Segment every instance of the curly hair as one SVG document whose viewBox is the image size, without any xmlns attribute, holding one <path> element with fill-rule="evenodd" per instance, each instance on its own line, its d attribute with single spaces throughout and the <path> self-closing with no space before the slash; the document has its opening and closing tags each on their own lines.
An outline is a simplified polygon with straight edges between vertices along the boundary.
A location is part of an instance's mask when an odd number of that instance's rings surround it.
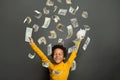
<svg viewBox="0 0 120 80">
<path fill-rule="evenodd" d="M 62 50 L 63 50 L 64 56 L 65 57 L 67 57 L 67 50 L 63 45 L 57 44 L 58 45 L 54 45 L 52 48 L 52 54 L 51 55 L 53 59 L 54 51 L 54 50 L 58 48 Z"/>
</svg>

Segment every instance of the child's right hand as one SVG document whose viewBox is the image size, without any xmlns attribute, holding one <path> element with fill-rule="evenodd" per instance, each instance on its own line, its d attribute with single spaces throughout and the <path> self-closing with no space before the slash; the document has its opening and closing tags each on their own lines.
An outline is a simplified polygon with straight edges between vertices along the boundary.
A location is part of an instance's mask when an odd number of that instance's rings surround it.
<svg viewBox="0 0 120 80">
<path fill-rule="evenodd" d="M 33 38 L 29 37 L 30 42 L 28 43 L 30 44 L 34 43 Z"/>
</svg>

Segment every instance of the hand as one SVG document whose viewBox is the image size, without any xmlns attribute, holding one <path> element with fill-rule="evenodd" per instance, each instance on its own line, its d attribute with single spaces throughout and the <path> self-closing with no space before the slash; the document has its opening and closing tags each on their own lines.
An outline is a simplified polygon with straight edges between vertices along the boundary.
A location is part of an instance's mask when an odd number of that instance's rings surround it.
<svg viewBox="0 0 120 80">
<path fill-rule="evenodd" d="M 28 43 L 30 44 L 34 43 L 33 38 L 29 37 L 30 42 Z"/>
<path fill-rule="evenodd" d="M 86 31 L 82 29 L 80 29 L 77 33 L 76 35 L 78 39 L 82 40 L 82 38 L 83 40 L 86 34 Z"/>
</svg>

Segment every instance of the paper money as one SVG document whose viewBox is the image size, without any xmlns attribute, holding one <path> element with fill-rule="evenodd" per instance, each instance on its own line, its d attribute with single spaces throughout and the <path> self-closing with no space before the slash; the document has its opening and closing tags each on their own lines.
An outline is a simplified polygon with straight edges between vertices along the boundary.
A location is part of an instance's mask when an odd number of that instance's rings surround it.
<svg viewBox="0 0 120 80">
<path fill-rule="evenodd" d="M 35 18 L 40 19 L 42 17 L 42 13 L 37 10 L 35 10 L 33 11 L 37 14 L 34 15 Z"/>
<path fill-rule="evenodd" d="M 36 24 L 33 25 L 34 32 L 37 32 L 39 28 L 40 27 Z"/>
<path fill-rule="evenodd" d="M 70 0 L 66 0 L 67 5 L 68 4 L 72 4 L 72 1 Z"/>
<path fill-rule="evenodd" d="M 81 40 L 84 39 L 84 38 L 86 34 L 86 30 L 85 29 L 81 29 L 77 32 L 76 36 L 77 34 L 77 38 Z"/>
<path fill-rule="evenodd" d="M 68 25 L 70 26 L 67 26 L 68 34 L 66 38 L 67 39 L 71 38 L 73 34 L 73 30 L 72 25 Z"/>
<path fill-rule="evenodd" d="M 74 28 L 77 28 L 79 25 L 77 19 L 78 18 L 74 18 L 70 19 L 70 20 Z"/>
<path fill-rule="evenodd" d="M 57 38 L 57 35 L 55 31 L 53 30 L 51 31 L 50 32 L 50 36 L 48 36 L 49 39 L 53 39 Z"/>
<path fill-rule="evenodd" d="M 88 31 L 90 30 L 90 26 L 88 25 L 83 25 L 83 26 L 87 32 Z"/>
<path fill-rule="evenodd" d="M 26 22 L 29 24 L 30 24 L 32 20 L 31 21 L 31 17 L 27 16 L 24 21 L 23 23 L 27 23 Z"/>
<path fill-rule="evenodd" d="M 67 9 L 59 9 L 58 14 L 64 16 L 67 14 Z"/>
<path fill-rule="evenodd" d="M 53 6 L 54 4 L 53 0 L 47 0 L 46 5 L 49 6 Z"/>
<path fill-rule="evenodd" d="M 44 43 L 45 46 L 47 44 L 46 40 L 44 36 L 43 36 L 38 39 L 38 43 L 40 44 Z"/>
<path fill-rule="evenodd" d="M 77 8 L 75 9 L 71 6 L 70 5 L 69 12 L 70 13 L 74 15 L 75 15 L 79 8 L 79 6 L 75 7 Z"/>
<path fill-rule="evenodd" d="M 47 47 L 47 52 L 49 57 L 52 53 L 52 44 L 49 44 Z"/>
<path fill-rule="evenodd" d="M 83 11 L 82 14 L 83 19 L 84 18 L 88 18 L 88 12 L 87 11 Z"/>
<path fill-rule="evenodd" d="M 45 6 L 43 9 L 44 14 L 49 14 L 50 13 L 50 9 L 49 11 Z"/>
<path fill-rule="evenodd" d="M 71 67 L 71 71 L 75 71 L 76 69 L 76 65 L 77 67 L 76 62 L 75 60 L 74 60 Z"/>
<path fill-rule="evenodd" d="M 29 38 L 33 35 L 32 34 L 33 29 L 32 28 L 26 27 L 25 40 L 26 42 L 30 42 Z"/>
<path fill-rule="evenodd" d="M 47 17 L 45 17 L 45 20 L 43 26 L 42 24 L 42 28 L 48 28 L 49 24 L 50 26 L 51 18 Z"/>
<path fill-rule="evenodd" d="M 42 65 L 43 67 L 48 68 L 50 65 L 50 63 L 48 62 L 44 63 L 42 63 Z"/>
<path fill-rule="evenodd" d="M 53 15 L 52 18 L 56 23 L 60 20 L 60 17 L 56 15 Z"/>
<path fill-rule="evenodd" d="M 54 6 L 54 8 L 53 12 L 55 12 L 58 8 L 58 6 Z"/>
<path fill-rule="evenodd" d="M 84 52 L 86 50 L 88 45 L 89 45 L 90 41 L 90 38 L 88 36 L 87 38 L 82 48 L 83 48 Z"/>
<path fill-rule="evenodd" d="M 62 38 L 59 38 L 58 40 L 58 44 L 60 44 L 64 45 L 64 42 Z"/>
<path fill-rule="evenodd" d="M 33 54 L 29 53 L 28 56 L 28 58 L 33 59 L 34 59 L 36 54 L 35 53 Z"/>
<path fill-rule="evenodd" d="M 63 32 L 63 26 L 60 22 L 59 25 L 58 23 L 56 27 L 57 29 L 58 30 L 62 32 Z"/>
</svg>

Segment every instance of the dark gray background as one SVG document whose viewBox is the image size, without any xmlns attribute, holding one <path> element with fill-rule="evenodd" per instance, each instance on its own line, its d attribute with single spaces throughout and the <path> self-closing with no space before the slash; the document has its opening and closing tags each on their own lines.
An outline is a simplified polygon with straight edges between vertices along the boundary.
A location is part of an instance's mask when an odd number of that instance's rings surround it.
<svg viewBox="0 0 120 80">
<path fill-rule="evenodd" d="M 69 79 L 67 80 L 120 80 L 120 41 L 119 31 L 120 29 L 120 1 L 118 0 L 73 0 L 74 7 L 76 3 L 75 1 L 77 1 L 77 5 L 78 3 L 80 7 L 80 12 L 76 17 L 84 10 L 87 10 L 89 14 L 89 18 L 88 19 L 84 19 L 80 17 L 79 18 L 79 22 L 80 26 L 84 24 L 87 24 L 91 26 L 91 30 L 86 34 L 91 37 L 91 41 L 86 51 L 83 51 L 81 47 L 80 49 L 76 60 L 77 62 L 77 70 L 73 72 L 70 72 Z M 39 23 L 39 26 L 43 24 L 44 20 L 33 20 L 33 22 L 29 25 L 23 24 L 23 21 L 26 16 L 31 16 L 33 19 L 33 12 L 36 8 L 37 9 L 41 11 L 45 4 L 44 5 L 45 0 L 0 0 L 0 80 L 49 80 L 48 70 L 42 67 L 41 65 L 41 61 L 37 55 L 35 59 L 31 60 L 27 57 L 28 53 L 32 51 L 28 44 L 24 41 L 25 33 L 26 26 L 32 27 L 33 23 Z M 41 34 L 39 33 L 34 34 L 34 37 L 36 43 L 37 41 L 38 35 L 46 35 L 47 32 L 40 30 Z M 67 19 L 72 16 L 68 15 L 70 17 L 64 18 L 62 19 L 64 24 L 64 25 L 68 25 Z M 68 48 L 71 44 L 71 40 L 69 40 L 65 43 Z M 46 48 L 44 48 L 44 45 L 40 46 L 43 51 L 46 51 Z M 63 8 L 65 5 L 59 7 Z M 82 46 L 84 42 L 85 41 L 83 41 Z M 55 24 L 51 25 L 54 26 Z"/>
</svg>

